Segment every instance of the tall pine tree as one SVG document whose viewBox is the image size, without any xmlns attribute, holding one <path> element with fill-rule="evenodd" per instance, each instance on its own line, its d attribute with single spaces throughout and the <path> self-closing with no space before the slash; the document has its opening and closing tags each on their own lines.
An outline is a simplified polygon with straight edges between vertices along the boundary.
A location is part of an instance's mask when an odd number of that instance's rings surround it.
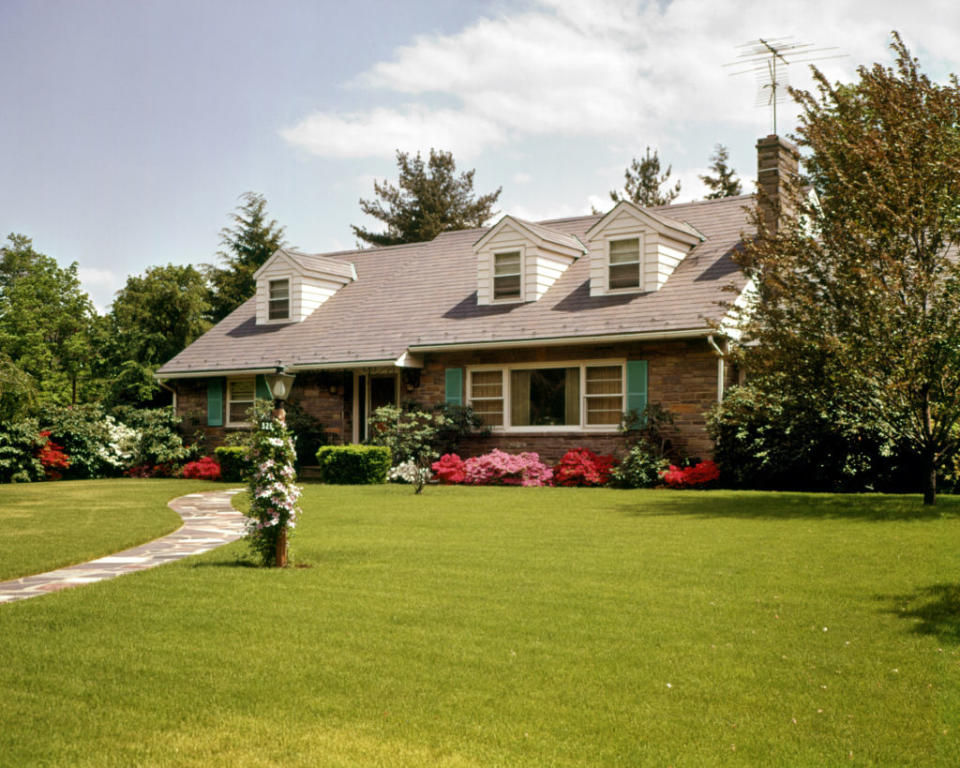
<svg viewBox="0 0 960 768">
<path fill-rule="evenodd" d="M 657 150 L 653 150 L 648 146 L 643 157 L 639 159 L 633 158 L 630 165 L 625 171 L 625 185 L 623 191 L 611 190 L 610 196 L 614 203 L 628 200 L 642 207 L 654 207 L 668 205 L 679 196 L 682 184 L 678 180 L 675 185 L 669 187 L 669 179 L 673 167 L 669 165 L 661 175 L 661 165 Z"/>
<path fill-rule="evenodd" d="M 704 199 L 718 199 L 733 196 L 740 195 L 742 191 L 741 183 L 735 172 L 729 165 L 729 150 L 723 145 L 718 143 L 715 147 L 715 151 L 711 159 L 710 170 L 714 173 L 698 176 L 711 191 Z"/>
</svg>

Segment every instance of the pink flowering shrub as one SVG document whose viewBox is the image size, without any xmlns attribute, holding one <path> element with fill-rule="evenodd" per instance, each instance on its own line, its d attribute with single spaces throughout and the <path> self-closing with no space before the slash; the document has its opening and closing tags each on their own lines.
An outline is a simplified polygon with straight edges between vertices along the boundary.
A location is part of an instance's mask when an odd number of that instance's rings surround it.
<svg viewBox="0 0 960 768">
<path fill-rule="evenodd" d="M 718 466 L 712 461 L 703 461 L 692 467 L 680 468 L 672 465 L 662 475 L 662 479 L 669 487 L 678 489 L 693 488 L 702 488 L 717 480 L 720 474 Z"/>
<path fill-rule="evenodd" d="M 499 484 L 506 485 L 542 486 L 551 484 L 553 474 L 551 468 L 541 462 L 536 452 L 526 452 L 518 454 L 511 454 L 495 449 L 488 454 L 467 459 L 464 464 L 465 480 L 466 484 L 483 485 Z"/>
<path fill-rule="evenodd" d="M 567 452 L 558 464 L 553 467 L 553 481 L 555 485 L 564 486 L 599 486 L 606 485 L 609 481 L 615 461 L 613 455 L 599 455 L 588 449 L 582 447 Z"/>
<path fill-rule="evenodd" d="M 221 465 L 211 456 L 207 456 L 195 461 L 191 462 L 185 465 L 182 470 L 182 477 L 190 479 L 221 480 Z"/>
<path fill-rule="evenodd" d="M 456 454 L 444 454 L 440 459 L 432 464 L 431 468 L 440 482 L 446 484 L 458 484 L 466 481 L 465 462 Z"/>
</svg>

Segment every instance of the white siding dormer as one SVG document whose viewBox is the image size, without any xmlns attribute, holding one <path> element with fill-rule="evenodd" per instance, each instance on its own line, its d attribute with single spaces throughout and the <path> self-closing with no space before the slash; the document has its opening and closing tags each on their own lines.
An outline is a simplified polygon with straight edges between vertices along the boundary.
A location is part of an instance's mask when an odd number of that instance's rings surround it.
<svg viewBox="0 0 960 768">
<path fill-rule="evenodd" d="M 557 279 L 574 261 L 586 252 L 585 246 L 575 237 L 506 215 L 473 246 L 477 261 L 477 304 L 482 305 L 535 301 L 544 295 Z M 519 290 L 516 289 L 517 277 L 515 270 L 519 264 Z"/>
<path fill-rule="evenodd" d="M 665 216 L 658 212 L 648 211 L 628 202 L 621 202 L 586 233 L 590 256 L 590 296 L 657 291 L 665 283 L 676 267 L 693 247 L 705 238 L 688 224 Z"/>
<path fill-rule="evenodd" d="M 289 249 L 279 249 L 255 272 L 256 288 L 256 321 L 258 325 L 271 324 L 282 324 L 302 321 L 346 284 L 357 279 L 354 266 L 349 262 L 331 258 L 298 253 Z"/>
</svg>

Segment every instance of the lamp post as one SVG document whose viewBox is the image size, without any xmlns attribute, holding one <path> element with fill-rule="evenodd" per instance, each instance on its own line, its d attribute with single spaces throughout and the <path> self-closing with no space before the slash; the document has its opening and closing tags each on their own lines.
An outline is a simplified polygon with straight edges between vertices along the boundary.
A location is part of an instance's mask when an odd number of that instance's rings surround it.
<svg viewBox="0 0 960 768">
<path fill-rule="evenodd" d="M 290 393 L 295 376 L 291 374 L 285 374 L 282 366 L 278 365 L 274 374 L 265 374 L 265 381 L 274 399 L 274 409 L 271 415 L 273 419 L 279 423 L 281 427 L 285 426 L 285 414 L 284 403 Z M 276 553 L 275 558 L 277 567 L 286 567 L 288 558 L 287 553 L 287 545 L 286 524 L 279 531 L 276 542 Z"/>
</svg>

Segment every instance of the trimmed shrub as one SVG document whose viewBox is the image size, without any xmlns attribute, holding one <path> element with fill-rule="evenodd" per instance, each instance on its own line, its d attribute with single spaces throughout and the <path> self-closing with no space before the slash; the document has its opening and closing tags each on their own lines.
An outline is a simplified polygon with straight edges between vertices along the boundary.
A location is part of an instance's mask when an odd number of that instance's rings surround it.
<svg viewBox="0 0 960 768">
<path fill-rule="evenodd" d="M 195 461 L 191 462 L 185 465 L 182 470 L 182 477 L 190 479 L 200 479 L 217 481 L 221 479 L 221 465 L 211 456 L 207 456 Z"/>
<path fill-rule="evenodd" d="M 391 452 L 388 447 L 380 446 L 350 445 L 346 446 L 322 446 L 317 453 L 317 462 L 319 466 L 322 481 L 331 484 L 377 484 L 386 482 L 388 472 L 391 466 Z"/>
<path fill-rule="evenodd" d="M 679 489 L 704 488 L 719 479 L 720 473 L 716 464 L 712 461 L 703 461 L 693 466 L 682 468 L 671 465 L 667 471 L 663 473 L 663 480 L 669 487 Z"/>
<path fill-rule="evenodd" d="M 561 486 L 603 486 L 609 482 L 615 461 L 613 455 L 599 455 L 588 449 L 581 447 L 567 452 L 558 464 L 553 467 L 553 484 Z"/>
<path fill-rule="evenodd" d="M 229 482 L 241 482 L 247 477 L 252 466 L 249 457 L 249 449 L 244 446 L 220 446 L 215 449 L 214 456 L 220 466 L 221 472 L 220 479 Z"/>
</svg>

